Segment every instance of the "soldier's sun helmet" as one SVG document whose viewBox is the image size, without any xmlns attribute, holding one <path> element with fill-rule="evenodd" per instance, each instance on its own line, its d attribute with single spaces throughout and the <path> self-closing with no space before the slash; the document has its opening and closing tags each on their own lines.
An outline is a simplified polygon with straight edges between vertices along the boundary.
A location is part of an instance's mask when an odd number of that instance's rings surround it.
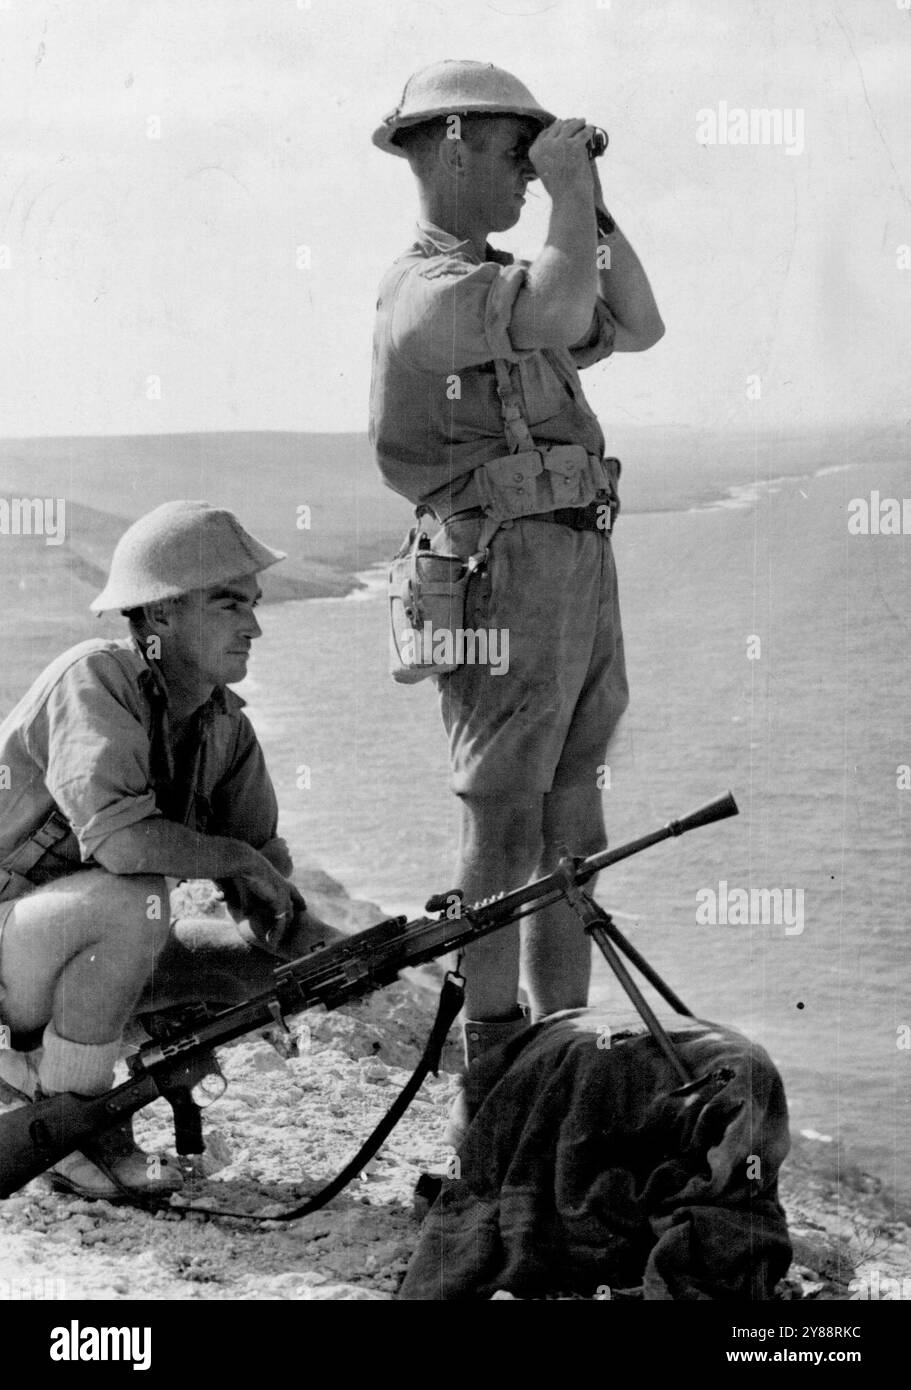
<svg viewBox="0 0 911 1390">
<path fill-rule="evenodd" d="M 89 607 L 95 612 L 132 609 L 261 571 L 286 558 L 286 554 L 263 544 L 246 531 L 232 512 L 203 501 L 178 500 L 167 502 L 137 520 L 123 535 L 114 550 L 107 585 Z"/>
<path fill-rule="evenodd" d="M 418 71 L 407 80 L 399 105 L 385 117 L 382 123 L 373 133 L 372 140 L 376 147 L 405 158 L 405 150 L 395 141 L 398 131 L 443 116 L 466 113 L 514 115 L 536 120 L 542 129 L 555 121 L 554 115 L 542 108 L 522 82 L 511 74 L 489 63 L 466 60 L 445 60 Z"/>
</svg>

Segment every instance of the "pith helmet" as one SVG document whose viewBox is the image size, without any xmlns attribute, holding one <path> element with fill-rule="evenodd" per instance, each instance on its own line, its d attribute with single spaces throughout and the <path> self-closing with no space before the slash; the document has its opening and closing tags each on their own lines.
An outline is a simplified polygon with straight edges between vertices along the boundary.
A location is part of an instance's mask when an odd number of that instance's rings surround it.
<svg viewBox="0 0 911 1390">
<path fill-rule="evenodd" d="M 127 610 L 261 571 L 286 558 L 286 554 L 264 545 L 247 532 L 232 513 L 203 501 L 168 501 L 139 519 L 123 534 L 114 551 L 108 581 L 103 591 L 90 605 L 92 611 Z"/>
<path fill-rule="evenodd" d="M 526 87 L 513 75 L 491 64 L 466 60 L 446 60 L 418 71 L 407 80 L 399 105 L 388 114 L 372 136 L 373 143 L 382 150 L 404 157 L 406 152 L 396 143 L 397 131 L 441 116 L 470 112 L 521 116 L 536 120 L 542 128 L 553 123 L 555 117 L 540 106 Z"/>
</svg>

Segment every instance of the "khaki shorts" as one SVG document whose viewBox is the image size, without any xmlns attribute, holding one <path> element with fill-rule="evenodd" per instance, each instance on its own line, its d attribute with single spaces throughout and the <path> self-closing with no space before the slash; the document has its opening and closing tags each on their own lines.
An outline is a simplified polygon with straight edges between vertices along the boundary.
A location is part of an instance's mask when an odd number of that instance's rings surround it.
<svg viewBox="0 0 911 1390">
<path fill-rule="evenodd" d="M 557 787 L 596 782 L 612 734 L 629 701 L 616 575 L 611 542 L 601 531 L 576 531 L 557 523 L 521 518 L 503 524 L 493 539 L 486 571 L 468 581 L 464 627 L 498 634 L 488 641 L 488 657 L 494 651 L 504 673 L 494 675 L 494 663 L 470 662 L 438 680 L 442 717 L 449 739 L 452 789 L 459 795 L 490 795 L 509 789 L 543 794 Z M 434 549 L 466 558 L 477 549 L 481 518 L 448 521 L 434 539 Z M 508 634 L 508 665 L 504 659 Z"/>
<path fill-rule="evenodd" d="M 8 918 L 18 899 L 13 899 L 0 903 L 0 1026 L 4 1021 L 4 1008 L 5 992 L 2 974 L 2 948 L 4 927 Z"/>
</svg>

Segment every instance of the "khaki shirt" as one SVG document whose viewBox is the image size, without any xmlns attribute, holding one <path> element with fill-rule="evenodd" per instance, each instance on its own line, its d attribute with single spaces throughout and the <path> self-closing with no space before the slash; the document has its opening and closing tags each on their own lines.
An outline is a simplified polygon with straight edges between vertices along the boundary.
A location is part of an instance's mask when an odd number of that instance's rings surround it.
<svg viewBox="0 0 911 1390">
<path fill-rule="evenodd" d="M 47 667 L 0 727 L 0 863 L 35 833 L 57 807 L 71 826 L 71 834 L 53 848 L 28 876 L 36 884 L 56 878 L 83 864 L 93 864 L 97 851 L 114 832 L 158 815 L 210 834 L 240 839 L 260 850 L 276 837 L 278 815 L 276 798 L 255 733 L 243 710 L 244 700 L 226 688 L 218 688 L 195 714 L 183 746 L 188 751 L 175 760 L 169 728 L 167 691 L 160 672 L 133 641 L 90 640 L 65 652 Z"/>
<path fill-rule="evenodd" d="M 485 261 L 479 260 L 472 244 L 421 221 L 415 244 L 393 264 L 381 283 L 374 339 L 370 434 L 381 473 L 389 486 L 415 503 L 428 504 L 440 517 L 479 504 L 470 475 L 482 464 L 508 453 L 492 359 L 509 362 L 535 443 L 574 444 L 601 458 L 605 441 L 598 421 L 585 399 L 577 370 L 611 355 L 616 328 L 606 303 L 598 298 L 589 338 L 573 347 L 524 351 L 514 348 L 509 331 L 513 307 L 525 279 L 527 264 L 487 246 Z"/>
</svg>

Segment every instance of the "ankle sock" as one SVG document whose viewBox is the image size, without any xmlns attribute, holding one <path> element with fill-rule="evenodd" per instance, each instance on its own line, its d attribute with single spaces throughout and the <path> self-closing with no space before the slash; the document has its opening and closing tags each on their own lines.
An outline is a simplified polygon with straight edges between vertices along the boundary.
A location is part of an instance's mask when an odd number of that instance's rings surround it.
<svg viewBox="0 0 911 1390">
<path fill-rule="evenodd" d="M 43 1038 L 43 1052 L 38 1069 L 38 1081 L 43 1093 L 74 1092 L 81 1095 L 100 1095 L 110 1088 L 113 1082 L 114 1065 L 121 1051 L 121 1039 L 99 1044 L 83 1044 L 59 1036 L 52 1022 L 45 1028 Z"/>
</svg>

